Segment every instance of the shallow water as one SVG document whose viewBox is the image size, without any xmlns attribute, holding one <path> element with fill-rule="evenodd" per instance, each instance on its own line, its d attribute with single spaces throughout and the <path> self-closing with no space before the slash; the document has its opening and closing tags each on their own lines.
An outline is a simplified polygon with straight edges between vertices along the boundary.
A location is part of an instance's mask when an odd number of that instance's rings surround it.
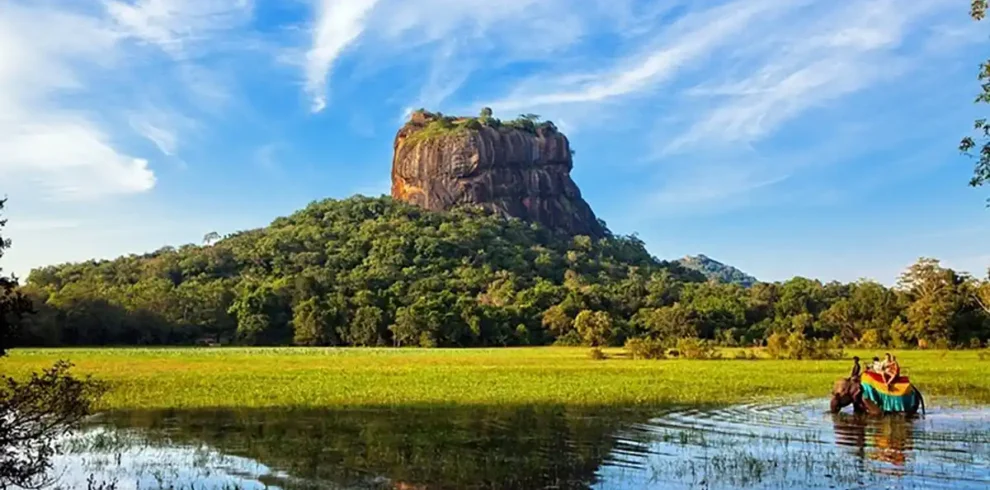
<svg viewBox="0 0 990 490">
<path fill-rule="evenodd" d="M 155 488 L 611 488 L 990 488 L 990 408 L 932 407 L 926 417 L 909 420 L 902 417 L 871 418 L 827 413 L 827 400 L 793 404 L 749 404 L 716 409 L 688 408 L 649 412 L 629 410 L 580 410 L 555 407 L 497 408 L 418 408 L 336 411 L 179 411 L 118 413 L 99 416 L 88 429 L 66 441 L 67 453 L 55 461 L 60 488 L 86 488 L 87 477 L 99 482 L 115 481 L 118 489 Z"/>
</svg>

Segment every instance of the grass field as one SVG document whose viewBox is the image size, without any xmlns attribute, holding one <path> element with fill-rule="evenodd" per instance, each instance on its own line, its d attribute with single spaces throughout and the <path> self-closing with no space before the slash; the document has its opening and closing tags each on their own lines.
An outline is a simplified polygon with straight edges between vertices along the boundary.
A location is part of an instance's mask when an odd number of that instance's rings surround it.
<svg viewBox="0 0 990 490">
<path fill-rule="evenodd" d="M 50 366 L 56 359 L 67 359 L 76 364 L 72 371 L 110 382 L 111 390 L 100 403 L 101 409 L 244 407 L 334 407 L 465 404 L 476 405 L 553 404 L 597 406 L 620 405 L 721 404 L 748 400 L 783 397 L 826 397 L 834 380 L 849 373 L 850 361 L 690 360 L 638 361 L 626 359 L 620 349 L 606 350 L 610 358 L 601 362 L 589 359 L 587 348 L 539 348 L 451 350 L 276 348 L 106 348 L 102 349 L 16 349 L 0 362 L 0 372 L 17 377 Z M 981 360 L 974 351 L 905 351 L 896 353 L 904 369 L 933 405 L 940 401 L 990 403 L 990 360 Z M 845 354 L 869 358 L 875 353 L 850 351 Z"/>
</svg>

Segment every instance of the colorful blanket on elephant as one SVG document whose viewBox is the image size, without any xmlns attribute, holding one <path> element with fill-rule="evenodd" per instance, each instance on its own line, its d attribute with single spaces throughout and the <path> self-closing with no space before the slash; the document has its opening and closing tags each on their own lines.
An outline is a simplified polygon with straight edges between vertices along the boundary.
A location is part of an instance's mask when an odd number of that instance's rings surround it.
<svg viewBox="0 0 990 490">
<path fill-rule="evenodd" d="M 914 406 L 917 395 L 908 378 L 904 376 L 900 376 L 888 387 L 879 373 L 867 372 L 861 376 L 861 382 L 864 398 L 869 400 L 878 406 L 885 412 L 904 412 L 910 407 Z"/>
</svg>

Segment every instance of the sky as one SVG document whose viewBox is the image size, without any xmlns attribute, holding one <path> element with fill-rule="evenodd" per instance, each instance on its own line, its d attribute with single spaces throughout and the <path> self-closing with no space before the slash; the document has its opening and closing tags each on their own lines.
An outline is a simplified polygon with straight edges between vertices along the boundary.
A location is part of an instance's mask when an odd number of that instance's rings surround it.
<svg viewBox="0 0 990 490">
<path fill-rule="evenodd" d="M 945 265 L 983 277 L 990 263 L 990 189 L 968 187 L 973 161 L 957 152 L 958 143 L 982 112 L 972 102 L 979 87 L 976 75 L 990 30 L 968 18 L 968 3 L 955 0 L 496 0 L 0 0 L 0 195 L 7 195 L 5 235 L 14 241 L 0 265 L 23 278 L 37 266 L 152 251 L 166 245 L 200 243 L 207 232 L 227 233 L 263 226 L 318 199 L 388 194 L 393 136 L 412 109 L 421 108 L 471 116 L 487 105 L 503 120 L 531 112 L 553 121 L 567 134 L 576 153 L 572 176 L 595 211 L 616 234 L 636 234 L 656 257 L 671 259 L 700 252 L 768 281 L 799 276 L 845 281 L 867 278 L 890 284 L 919 256 L 940 258 Z"/>
</svg>

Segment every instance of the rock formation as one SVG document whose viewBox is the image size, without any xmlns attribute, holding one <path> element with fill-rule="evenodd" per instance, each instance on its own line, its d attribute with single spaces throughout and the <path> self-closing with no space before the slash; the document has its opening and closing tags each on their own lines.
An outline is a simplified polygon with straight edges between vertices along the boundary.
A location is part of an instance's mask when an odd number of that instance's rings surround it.
<svg viewBox="0 0 990 490">
<path fill-rule="evenodd" d="M 567 138 L 549 122 L 535 123 L 533 117 L 503 123 L 491 117 L 487 109 L 480 118 L 454 118 L 417 110 L 399 131 L 395 139 L 392 172 L 392 197 L 435 211 L 447 210 L 459 205 L 474 204 L 502 215 L 540 223 L 546 227 L 575 235 L 604 236 L 607 231 L 581 196 L 579 189 L 570 176 L 572 156 Z"/>
</svg>

